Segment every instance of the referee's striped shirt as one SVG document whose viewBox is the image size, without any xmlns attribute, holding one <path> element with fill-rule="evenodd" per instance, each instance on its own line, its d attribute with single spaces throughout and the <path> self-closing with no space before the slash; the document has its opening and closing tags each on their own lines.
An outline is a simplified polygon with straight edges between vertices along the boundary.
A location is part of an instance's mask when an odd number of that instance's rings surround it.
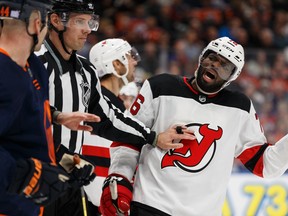
<svg viewBox="0 0 288 216">
<path fill-rule="evenodd" d="M 71 112 L 76 111 L 83 112 L 87 112 L 89 106 L 89 111 L 101 117 L 101 123 L 92 123 L 94 133 L 110 140 L 133 144 L 137 148 L 141 148 L 144 144 L 153 142 L 155 138 L 155 132 L 147 128 L 140 122 L 134 119 L 127 117 L 108 100 L 102 96 L 100 82 L 96 75 L 96 71 L 92 64 L 85 58 L 76 54 L 72 55 L 69 61 L 65 61 L 49 39 L 46 39 L 39 52 L 37 53 L 43 62 L 49 73 L 49 90 L 50 104 L 63 112 Z M 72 131 L 64 126 L 58 125 L 53 125 L 53 134 L 56 147 L 60 144 L 64 145 L 71 151 L 81 153 L 84 133 L 81 131 Z"/>
</svg>

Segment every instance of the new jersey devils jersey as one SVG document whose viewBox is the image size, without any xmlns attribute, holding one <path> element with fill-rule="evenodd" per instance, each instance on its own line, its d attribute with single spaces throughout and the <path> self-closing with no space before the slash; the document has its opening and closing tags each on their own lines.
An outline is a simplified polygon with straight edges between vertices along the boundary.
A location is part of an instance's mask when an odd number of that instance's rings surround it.
<svg viewBox="0 0 288 216">
<path fill-rule="evenodd" d="M 192 141 L 182 140 L 184 148 L 165 151 L 147 144 L 142 148 L 138 163 L 138 169 L 134 184 L 133 201 L 148 206 L 155 208 L 167 214 L 175 216 L 209 216 L 221 215 L 222 205 L 224 201 L 227 187 L 233 164 L 234 158 L 238 158 L 251 172 L 262 177 L 273 177 L 281 175 L 287 169 L 287 135 L 273 146 L 267 143 L 258 118 L 251 101 L 243 94 L 229 91 L 224 89 L 217 94 L 208 96 L 194 90 L 191 85 L 191 79 L 164 74 L 145 81 L 139 95 L 130 109 L 130 113 L 149 127 L 159 133 L 176 124 L 184 124 L 193 131 L 197 139 Z M 114 144 L 111 150 L 111 165 L 109 173 L 120 173 L 131 179 L 133 172 L 130 165 L 136 163 L 138 153 L 134 150 Z M 127 154 L 130 158 L 128 163 Z"/>
</svg>

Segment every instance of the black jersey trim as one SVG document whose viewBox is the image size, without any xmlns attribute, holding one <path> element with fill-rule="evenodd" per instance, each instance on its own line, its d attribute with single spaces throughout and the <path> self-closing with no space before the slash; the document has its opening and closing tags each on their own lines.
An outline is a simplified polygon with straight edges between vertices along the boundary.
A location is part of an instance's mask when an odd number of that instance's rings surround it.
<svg viewBox="0 0 288 216">
<path fill-rule="evenodd" d="M 265 144 L 261 146 L 257 153 L 248 161 L 243 165 L 247 168 L 247 169 L 253 173 L 253 169 L 254 170 L 257 163 L 261 157 L 264 153 L 264 152 L 269 145 L 270 144 L 265 143 Z"/>
<path fill-rule="evenodd" d="M 172 216 L 168 214 L 155 208 L 135 201 L 132 201 L 131 204 L 131 212 L 130 216 L 139 216 L 137 215 L 145 216 L 143 215 L 152 216 Z"/>
<path fill-rule="evenodd" d="M 149 81 L 154 99 L 163 96 L 171 96 L 187 98 L 193 99 L 198 102 L 202 104 L 207 104 L 211 103 L 223 106 L 237 108 L 249 112 L 251 107 L 251 103 L 249 98 L 240 92 L 236 92 L 225 89 L 221 90 L 218 94 L 212 96 L 201 94 L 203 93 L 192 91 L 190 86 L 185 83 L 190 83 L 194 78 L 193 78 L 188 82 L 188 78 L 176 75 L 166 74 L 160 74 L 148 79 Z M 205 102 L 199 102 L 199 98 L 201 95 L 207 98 Z"/>
<path fill-rule="evenodd" d="M 85 158 L 90 159 L 88 160 L 92 161 L 95 166 L 99 166 L 108 168 L 110 165 L 110 158 L 95 156 L 85 155 Z"/>
</svg>

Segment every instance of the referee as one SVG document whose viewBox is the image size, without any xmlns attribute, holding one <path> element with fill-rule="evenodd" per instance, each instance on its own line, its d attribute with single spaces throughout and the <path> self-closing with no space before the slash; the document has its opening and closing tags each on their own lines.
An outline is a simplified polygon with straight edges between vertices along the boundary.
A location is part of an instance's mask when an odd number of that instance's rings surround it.
<svg viewBox="0 0 288 216">
<path fill-rule="evenodd" d="M 38 54 L 49 72 L 49 91 L 50 103 L 60 111 L 67 112 L 72 112 L 76 111 L 83 112 L 92 112 L 101 118 L 101 123 L 92 123 L 93 129 L 93 133 L 98 135 L 107 139 L 131 144 L 140 150 L 143 145 L 148 143 L 153 145 L 157 145 L 164 149 L 179 148 L 183 144 L 171 143 L 175 139 L 193 139 L 189 134 L 177 135 L 175 131 L 171 129 L 161 133 L 157 137 L 155 132 L 147 128 L 141 123 L 126 116 L 107 99 L 104 98 L 101 92 L 101 86 L 94 66 L 87 60 L 83 57 L 75 53 L 81 49 L 86 41 L 88 34 L 97 30 L 99 24 L 98 19 L 91 1 L 87 0 L 80 1 L 76 0 L 56 0 L 49 16 L 49 30 L 48 35 Z M 81 193 L 79 189 L 74 189 L 53 204 L 44 209 L 44 216 L 68 215 L 70 216 L 87 215 L 86 206 L 82 204 Z M 81 153 L 84 133 L 83 131 L 72 131 L 60 125 L 54 125 L 53 130 L 53 136 L 56 147 L 62 144 L 72 152 Z"/>
<path fill-rule="evenodd" d="M 90 96 L 93 95 L 96 104 L 93 108 L 97 109 L 96 114 L 101 117 L 102 123 L 100 125 L 106 129 L 101 132 L 107 137 L 114 141 L 115 135 L 124 138 L 120 141 L 130 140 L 135 143 L 140 143 L 144 144 L 148 142 L 152 143 L 155 137 L 155 133 L 144 127 L 129 119 L 125 120 L 124 115 L 109 102 L 111 101 L 106 101 L 101 93 L 100 87 L 100 82 L 96 76 L 96 72 L 94 66 L 87 60 L 83 57 L 76 54 L 76 51 L 82 48 L 89 33 L 93 30 L 97 30 L 99 24 L 98 18 L 94 13 L 93 5 L 88 1 L 65 0 L 56 2 L 49 17 L 49 30 L 48 35 L 44 42 L 38 55 L 46 67 L 49 75 L 49 91 L 50 105 L 57 108 L 57 110 L 66 113 L 78 111 L 82 113 L 88 111 Z M 51 216 L 64 215 L 75 216 L 87 214 L 87 207 L 83 207 L 81 191 L 77 188 L 71 190 L 55 202 L 45 208 L 44 215 Z M 72 152 L 81 154 L 84 137 L 84 131 L 73 131 L 62 125 L 53 124 L 53 136 L 56 149 L 61 143 Z M 135 131 L 134 125 L 138 126 L 139 131 Z M 127 121 L 129 125 L 133 123 L 132 127 L 127 125 Z M 110 128 L 106 125 L 113 125 Z"/>
</svg>

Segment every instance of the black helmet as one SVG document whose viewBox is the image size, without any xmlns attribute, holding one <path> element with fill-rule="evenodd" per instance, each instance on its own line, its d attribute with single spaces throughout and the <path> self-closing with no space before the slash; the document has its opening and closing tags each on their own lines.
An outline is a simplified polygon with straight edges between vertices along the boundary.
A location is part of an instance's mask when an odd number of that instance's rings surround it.
<svg viewBox="0 0 288 216">
<path fill-rule="evenodd" d="M 52 11 L 57 13 L 62 12 L 69 12 L 82 13 L 95 14 L 94 5 L 91 0 L 56 0 L 54 5 L 52 9 Z"/>
<path fill-rule="evenodd" d="M 30 16 L 32 11 L 35 10 L 39 10 L 41 14 L 41 19 L 42 23 L 46 23 L 46 18 L 47 12 L 52 8 L 54 1 L 55 0 L 12 0 L 6 1 L 0 0 L 0 11 L 1 11 L 0 15 L 0 19 L 11 18 L 15 19 L 19 19 L 23 21 L 28 22 Z"/>
<path fill-rule="evenodd" d="M 70 13 L 88 14 L 91 15 L 91 19 L 88 24 L 91 30 L 96 32 L 99 26 L 99 17 L 95 12 L 94 5 L 91 0 L 55 0 L 55 2 L 52 8 L 51 13 L 56 13 L 60 15 L 62 22 L 66 23 L 68 22 Z"/>
<path fill-rule="evenodd" d="M 88 14 L 91 15 L 91 19 L 87 23 L 91 31 L 97 31 L 97 30 L 99 26 L 99 16 L 95 14 L 94 3 L 93 5 L 92 0 L 55 0 L 55 2 L 52 8 L 51 13 L 51 14 L 55 13 L 59 15 L 64 25 L 64 29 L 62 30 L 58 30 L 50 21 L 51 21 L 49 17 L 49 21 L 49 28 L 55 30 L 53 31 L 57 32 L 63 48 L 64 49 L 66 53 L 71 54 L 67 49 L 64 42 L 64 37 L 63 35 L 69 26 L 69 23 L 70 13 L 84 14 Z M 75 50 L 71 53 L 75 53 L 76 51 Z"/>
</svg>

